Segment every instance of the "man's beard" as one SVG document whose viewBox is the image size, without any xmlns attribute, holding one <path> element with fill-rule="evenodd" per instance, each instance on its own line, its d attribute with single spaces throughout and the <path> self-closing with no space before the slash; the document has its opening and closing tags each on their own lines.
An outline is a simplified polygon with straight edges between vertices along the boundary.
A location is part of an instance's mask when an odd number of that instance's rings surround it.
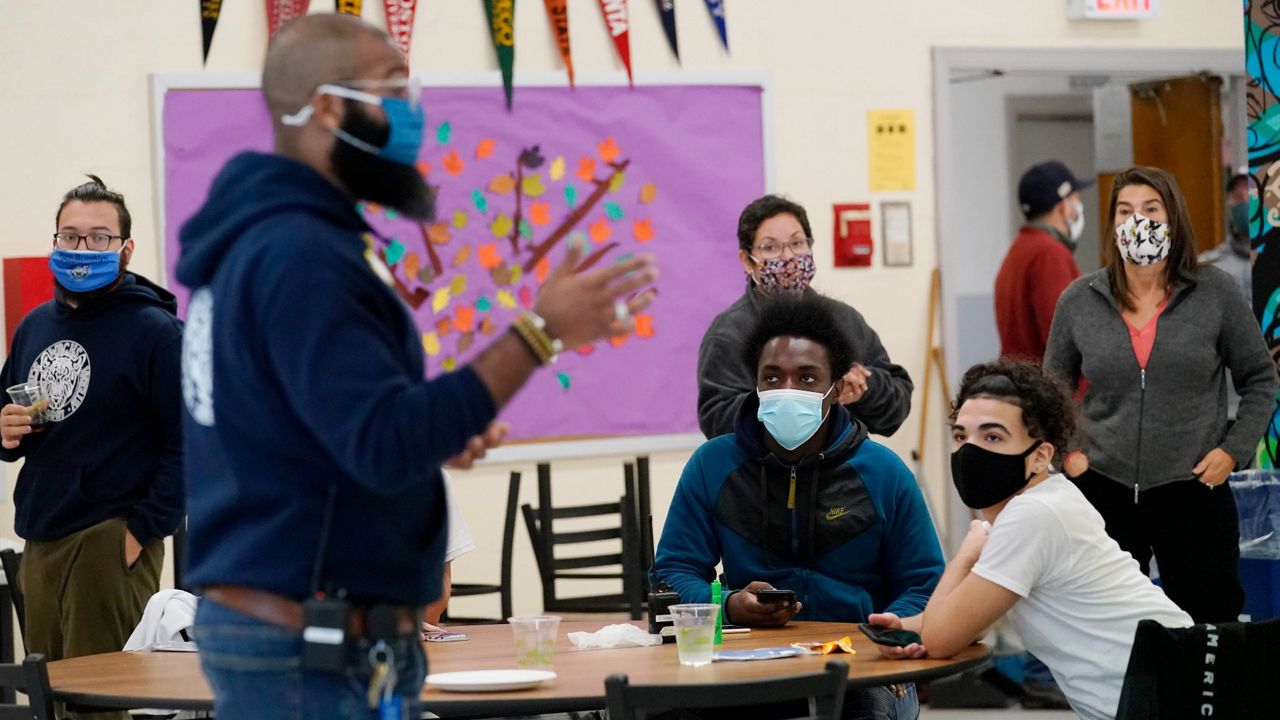
<svg viewBox="0 0 1280 720">
<path fill-rule="evenodd" d="M 391 161 L 352 146 L 338 137 L 330 154 L 330 161 L 337 179 L 353 196 L 392 208 L 414 220 L 429 221 L 434 218 L 434 194 L 416 167 Z M 346 113 L 341 128 L 345 132 L 376 147 L 384 146 L 389 134 L 389 127 L 371 119 L 358 106 L 358 102 L 347 100 Z"/>
</svg>

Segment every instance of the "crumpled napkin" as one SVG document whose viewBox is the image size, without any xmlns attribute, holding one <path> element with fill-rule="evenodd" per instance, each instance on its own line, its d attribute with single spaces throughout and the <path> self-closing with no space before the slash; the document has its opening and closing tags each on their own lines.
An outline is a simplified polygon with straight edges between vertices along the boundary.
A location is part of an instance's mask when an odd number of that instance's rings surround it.
<svg viewBox="0 0 1280 720">
<path fill-rule="evenodd" d="M 657 635 L 650 635 L 635 625 L 629 624 L 614 624 L 606 626 L 595 632 L 571 632 L 566 635 L 576 648 L 585 650 L 592 649 L 601 649 L 625 647 L 642 647 L 662 644 L 662 638 Z"/>
</svg>

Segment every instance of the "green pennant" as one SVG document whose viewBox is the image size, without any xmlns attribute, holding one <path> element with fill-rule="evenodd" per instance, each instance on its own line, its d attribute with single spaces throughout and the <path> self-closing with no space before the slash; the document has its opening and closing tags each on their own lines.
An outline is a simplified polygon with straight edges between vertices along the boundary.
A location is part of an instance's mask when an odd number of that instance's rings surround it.
<svg viewBox="0 0 1280 720">
<path fill-rule="evenodd" d="M 514 53 L 514 0 L 483 0 L 492 42 L 494 46 L 503 81 L 505 99 L 508 110 L 512 108 Z"/>
</svg>

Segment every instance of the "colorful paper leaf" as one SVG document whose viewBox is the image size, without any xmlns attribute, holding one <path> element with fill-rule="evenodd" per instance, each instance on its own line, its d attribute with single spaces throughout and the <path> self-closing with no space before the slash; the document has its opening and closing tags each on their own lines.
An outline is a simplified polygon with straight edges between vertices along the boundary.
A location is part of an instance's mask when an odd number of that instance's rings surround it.
<svg viewBox="0 0 1280 720">
<path fill-rule="evenodd" d="M 642 204 L 649 204 L 653 202 L 656 197 L 657 189 L 656 185 L 650 182 L 642 184 L 639 194 L 639 202 Z"/>
<path fill-rule="evenodd" d="M 431 225 L 428 229 L 428 237 L 432 244 L 437 245 L 441 245 L 449 243 L 452 236 L 448 225 L 443 222 L 438 222 Z"/>
<path fill-rule="evenodd" d="M 447 172 L 455 176 L 461 173 L 465 168 L 465 162 L 457 150 L 453 149 L 442 158 L 441 164 Z"/>
<path fill-rule="evenodd" d="M 539 260 L 535 267 L 535 278 L 540 286 L 545 281 L 551 269 L 550 259 L 545 256 Z"/>
<path fill-rule="evenodd" d="M 431 265 L 428 263 L 421 268 L 417 275 L 420 282 L 426 285 L 429 285 L 433 283 L 435 279 L 435 272 Z"/>
<path fill-rule="evenodd" d="M 436 128 L 436 139 L 439 145 L 443 145 L 447 144 L 451 138 L 452 127 L 450 121 L 444 121 Z"/>
<path fill-rule="evenodd" d="M 575 175 L 583 182 L 589 182 L 593 180 L 595 175 L 595 167 L 596 163 L 594 159 L 588 156 L 584 156 L 579 159 L 578 168 Z"/>
<path fill-rule="evenodd" d="M 652 226 L 652 219 L 648 218 L 641 220 L 635 220 L 633 223 L 633 235 L 637 242 L 648 242 L 654 238 L 654 232 Z"/>
<path fill-rule="evenodd" d="M 466 305 L 462 305 L 457 308 L 454 318 L 454 325 L 461 333 L 470 333 L 474 327 L 475 320 L 476 316 L 475 311 L 472 307 Z M 460 352 L 463 349 L 459 348 Z"/>
<path fill-rule="evenodd" d="M 475 336 L 473 332 L 466 332 L 460 336 L 457 345 L 457 351 L 460 353 L 465 353 L 474 345 Z"/>
<path fill-rule="evenodd" d="M 519 283 L 522 278 L 523 270 L 523 266 L 518 264 L 511 267 L 509 278 L 509 284 L 513 285 Z"/>
<path fill-rule="evenodd" d="M 623 335 L 619 336 L 614 336 L 609 339 L 609 343 L 614 347 L 621 347 L 626 341 L 629 335 Z"/>
<path fill-rule="evenodd" d="M 638 338 L 648 338 L 654 336 L 653 319 L 652 314 L 640 313 L 634 316 L 635 327 L 634 331 Z"/>
<path fill-rule="evenodd" d="M 480 266 L 486 270 L 491 270 L 501 264 L 502 260 L 497 251 L 496 243 L 488 243 L 477 248 L 477 260 Z"/>
<path fill-rule="evenodd" d="M 387 220 L 393 221 L 399 218 L 399 213 L 393 208 L 389 207 L 385 209 L 384 215 Z"/>
<path fill-rule="evenodd" d="M 506 195 L 512 192 L 515 187 L 515 181 L 511 174 L 507 173 L 495 177 L 489 184 L 488 189 L 492 192 L 498 195 Z"/>
<path fill-rule="evenodd" d="M 500 307 L 507 309 L 513 309 L 517 307 L 517 303 L 515 298 L 510 291 L 504 289 L 497 292 L 497 300 Z"/>
<path fill-rule="evenodd" d="M 530 197 L 540 197 L 546 190 L 540 173 L 533 173 L 523 178 L 521 184 L 523 193 Z"/>
<path fill-rule="evenodd" d="M 492 316 L 487 316 L 483 318 L 480 327 L 480 333 L 487 336 L 492 335 L 496 329 L 496 325 L 493 320 Z"/>
<path fill-rule="evenodd" d="M 459 274 L 454 277 L 449 285 L 449 289 L 452 296 L 456 297 L 462 295 L 466 291 L 468 279 L 466 275 Z"/>
<path fill-rule="evenodd" d="M 409 252 L 403 259 L 403 271 L 406 278 L 416 278 L 420 269 L 420 257 L 415 253 Z"/>
<path fill-rule="evenodd" d="M 564 196 L 566 204 L 569 208 L 574 208 L 577 203 L 577 188 L 571 184 L 567 184 L 564 189 Z"/>
<path fill-rule="evenodd" d="M 482 192 L 478 189 L 473 189 L 471 195 L 471 199 L 474 206 L 481 214 L 487 212 L 487 200 Z"/>
<path fill-rule="evenodd" d="M 519 234 L 527 240 L 532 240 L 533 234 L 533 228 L 526 218 L 521 218 L 518 228 Z"/>
<path fill-rule="evenodd" d="M 468 214 L 462 210 L 455 210 L 452 216 L 452 226 L 456 229 L 460 230 L 465 228 L 467 226 L 469 218 Z"/>
<path fill-rule="evenodd" d="M 500 213 L 492 222 L 489 229 L 494 236 L 499 238 L 503 238 L 509 235 L 513 227 L 512 218 L 505 213 Z"/>
<path fill-rule="evenodd" d="M 490 301 L 487 297 L 483 295 L 476 300 L 475 305 L 476 310 L 483 312 L 488 312 L 492 306 Z"/>
<path fill-rule="evenodd" d="M 472 248 L 468 245 L 464 245 L 458 250 L 451 263 L 452 267 L 456 269 L 460 267 L 470 259 L 472 252 Z"/>
<path fill-rule="evenodd" d="M 441 350 L 441 344 L 439 338 L 435 332 L 427 332 L 422 335 L 422 341 L 424 350 L 428 356 L 433 357 L 439 354 Z"/>
<path fill-rule="evenodd" d="M 600 244 L 608 240 L 612 233 L 612 230 L 606 218 L 601 218 L 589 226 L 589 232 L 591 240 L 596 243 Z"/>
<path fill-rule="evenodd" d="M 542 166 L 545 162 L 545 159 L 541 153 L 540 146 L 534 146 L 523 149 L 518 158 L 519 164 L 525 168 L 530 169 L 535 169 Z"/>
<path fill-rule="evenodd" d="M 617 192 L 622 188 L 625 181 L 625 173 L 616 170 L 611 177 L 608 188 L 609 192 Z"/>
<path fill-rule="evenodd" d="M 614 138 L 610 136 L 597 145 L 597 150 L 602 160 L 607 163 L 613 162 L 620 153 L 620 149 Z"/>
<path fill-rule="evenodd" d="M 432 299 L 432 307 L 434 312 L 438 314 L 447 307 L 450 301 L 450 290 L 447 286 L 437 289 Z"/>
<path fill-rule="evenodd" d="M 489 138 L 485 138 L 479 142 L 475 151 L 475 158 L 478 160 L 486 159 L 492 155 L 496 145 L 496 140 Z"/>
<path fill-rule="evenodd" d="M 453 328 L 452 321 L 449 317 L 440 318 L 436 323 L 436 332 L 442 338 L 447 336 L 451 333 Z"/>
<path fill-rule="evenodd" d="M 442 363 L 442 367 L 443 371 L 447 373 L 455 370 L 457 362 L 454 357 L 450 356 L 445 359 Z"/>
<path fill-rule="evenodd" d="M 432 169 L 432 167 L 430 163 L 426 161 L 418 161 L 415 165 L 418 170 L 424 177 L 429 175 Z"/>
<path fill-rule="evenodd" d="M 591 344 L 586 344 L 575 349 L 574 353 L 575 352 L 580 356 L 584 357 L 589 356 L 595 352 L 595 346 Z"/>
<path fill-rule="evenodd" d="M 537 201 L 530 204 L 528 220 L 535 226 L 542 226 L 547 224 L 551 221 L 550 212 L 550 203 L 543 201 Z"/>
<path fill-rule="evenodd" d="M 521 286 L 518 291 L 518 295 L 520 303 L 524 308 L 529 309 L 532 307 L 533 299 L 533 294 L 531 289 L 527 286 Z"/>
<path fill-rule="evenodd" d="M 568 391 L 570 390 L 571 382 L 570 377 L 567 373 L 559 372 L 556 375 L 557 379 L 563 390 Z"/>
<path fill-rule="evenodd" d="M 552 162 L 549 169 L 549 177 L 553 182 L 558 181 L 564 176 L 566 167 L 564 156 L 557 156 Z"/>
<path fill-rule="evenodd" d="M 385 250 L 384 255 L 386 262 L 388 266 L 395 266 L 403 257 L 406 251 L 406 247 L 398 239 L 392 238 Z"/>
<path fill-rule="evenodd" d="M 620 205 L 611 201 L 607 201 L 602 204 L 607 217 L 611 220 L 616 221 L 623 219 L 623 211 Z"/>
</svg>

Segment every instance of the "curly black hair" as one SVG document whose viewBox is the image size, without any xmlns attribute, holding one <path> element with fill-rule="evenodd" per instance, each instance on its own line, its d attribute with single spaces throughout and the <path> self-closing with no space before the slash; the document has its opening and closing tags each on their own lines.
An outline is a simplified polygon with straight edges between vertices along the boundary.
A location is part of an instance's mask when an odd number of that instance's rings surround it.
<svg viewBox="0 0 1280 720">
<path fill-rule="evenodd" d="M 804 207 L 789 199 L 778 195 L 770 194 L 759 198 L 748 204 L 740 214 L 737 231 L 740 248 L 748 253 L 752 252 L 756 233 L 763 222 L 779 214 L 788 213 L 796 217 L 807 237 L 812 238 L 813 236 Z"/>
<path fill-rule="evenodd" d="M 60 221 L 60 215 L 66 205 L 73 201 L 78 201 L 86 203 L 97 202 L 107 202 L 113 204 L 117 211 L 120 227 L 120 235 L 127 239 L 131 237 L 131 217 L 126 205 L 123 195 L 108 188 L 102 179 L 95 175 L 89 174 L 90 182 L 84 183 L 68 191 L 64 196 L 55 215 L 55 229 Z"/>
<path fill-rule="evenodd" d="M 1043 440 L 1053 445 L 1057 453 L 1064 451 L 1076 427 L 1076 406 L 1071 392 L 1062 380 L 1033 363 L 1024 361 L 1003 360 L 975 365 L 964 374 L 958 394 L 953 404 L 950 417 L 954 421 L 959 408 L 970 398 L 987 397 L 1009 402 L 1021 408 L 1023 421 L 1032 437 Z"/>
<path fill-rule="evenodd" d="M 807 293 L 799 298 L 779 297 L 766 300 L 755 325 L 747 337 L 743 359 L 755 377 L 764 348 L 771 340 L 780 337 L 804 338 L 824 347 L 833 381 L 840 378 L 849 370 L 855 359 L 853 345 L 839 327 L 834 309 L 835 301 L 816 293 Z"/>
</svg>

